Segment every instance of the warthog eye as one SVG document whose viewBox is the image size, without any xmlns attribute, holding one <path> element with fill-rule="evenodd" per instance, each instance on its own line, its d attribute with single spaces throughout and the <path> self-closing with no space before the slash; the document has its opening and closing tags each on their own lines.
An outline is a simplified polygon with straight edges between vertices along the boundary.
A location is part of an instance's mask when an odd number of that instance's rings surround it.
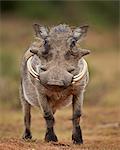
<svg viewBox="0 0 120 150">
<path fill-rule="evenodd" d="M 70 45 L 71 50 L 75 45 L 76 41 L 74 40 L 73 39 Z"/>
<path fill-rule="evenodd" d="M 70 49 L 71 49 L 75 46 L 76 42 L 76 40 L 74 39 L 71 40 Z"/>
<path fill-rule="evenodd" d="M 45 52 L 45 54 L 49 52 L 50 48 L 50 45 L 48 40 L 46 38 L 44 44 L 45 50 L 44 54 Z"/>
</svg>

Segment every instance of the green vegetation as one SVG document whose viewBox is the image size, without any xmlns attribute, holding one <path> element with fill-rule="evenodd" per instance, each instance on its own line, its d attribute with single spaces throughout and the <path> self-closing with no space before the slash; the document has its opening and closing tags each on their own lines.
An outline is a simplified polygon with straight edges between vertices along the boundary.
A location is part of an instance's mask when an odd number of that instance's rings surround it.
<svg viewBox="0 0 120 150">
<path fill-rule="evenodd" d="M 40 19 L 40 21 L 48 22 L 52 24 L 55 23 L 65 22 L 73 24 L 73 25 L 78 24 L 78 25 L 83 22 L 84 23 L 85 22 L 90 24 L 94 24 L 94 26 L 100 26 L 108 28 L 109 27 L 118 26 L 119 8 L 119 1 L 102 1 L 98 0 L 94 1 L 90 0 L 92 1 L 1 1 L 1 12 L 5 14 L 9 14 L 8 13 L 16 15 L 14 16 L 19 16 L 31 19 L 36 19 L 36 20 Z"/>
</svg>

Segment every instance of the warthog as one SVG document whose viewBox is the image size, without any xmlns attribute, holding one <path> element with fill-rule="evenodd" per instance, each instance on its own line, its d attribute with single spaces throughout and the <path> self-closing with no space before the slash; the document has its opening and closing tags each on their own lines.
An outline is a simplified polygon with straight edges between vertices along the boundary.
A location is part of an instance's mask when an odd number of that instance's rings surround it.
<svg viewBox="0 0 120 150">
<path fill-rule="evenodd" d="M 73 143 L 78 144 L 84 143 L 83 142 L 81 129 L 79 124 L 82 108 L 84 91 L 86 86 L 88 82 L 89 77 L 87 65 L 86 61 L 83 58 L 83 56 L 88 54 L 91 52 L 88 50 L 79 48 L 78 43 L 86 34 L 88 27 L 87 25 L 76 28 L 72 28 L 67 25 L 63 24 L 53 27 L 49 28 L 45 27 L 38 24 L 33 25 L 35 32 L 36 36 L 34 41 L 26 52 L 23 58 L 21 68 L 21 85 L 20 92 L 23 109 L 24 114 L 24 118 L 25 130 L 23 136 L 24 139 L 31 139 L 32 135 L 30 129 L 31 119 L 31 115 L 30 111 L 32 106 L 37 106 L 41 109 L 46 122 L 46 128 L 45 141 L 49 142 L 50 141 L 54 141 L 54 142 L 58 141 L 57 137 L 54 131 L 54 121 L 55 123 L 54 115 L 57 109 L 62 108 L 60 107 L 66 106 L 72 103 L 73 112 L 72 119 L 73 126 L 72 137 Z"/>
</svg>

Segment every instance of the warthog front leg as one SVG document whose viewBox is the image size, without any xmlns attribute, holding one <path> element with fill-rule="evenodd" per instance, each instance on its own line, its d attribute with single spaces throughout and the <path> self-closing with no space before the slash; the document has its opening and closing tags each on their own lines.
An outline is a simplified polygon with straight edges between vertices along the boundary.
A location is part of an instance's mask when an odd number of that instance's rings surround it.
<svg viewBox="0 0 120 150">
<path fill-rule="evenodd" d="M 55 123 L 53 113 L 52 109 L 51 109 L 46 96 L 41 96 L 40 101 L 42 112 L 43 110 L 43 115 L 45 119 L 46 123 L 46 128 L 45 141 L 47 142 L 52 141 L 57 142 L 58 140 L 56 135 L 54 131 L 54 121 Z"/>
<path fill-rule="evenodd" d="M 80 120 L 82 106 L 83 100 L 83 92 L 82 92 L 78 95 L 74 95 L 73 98 L 73 104 L 72 102 L 73 108 L 73 116 L 72 120 L 73 124 L 73 128 L 72 139 L 74 144 L 82 144 L 83 143 L 82 134 L 81 128 L 79 124 Z"/>
</svg>

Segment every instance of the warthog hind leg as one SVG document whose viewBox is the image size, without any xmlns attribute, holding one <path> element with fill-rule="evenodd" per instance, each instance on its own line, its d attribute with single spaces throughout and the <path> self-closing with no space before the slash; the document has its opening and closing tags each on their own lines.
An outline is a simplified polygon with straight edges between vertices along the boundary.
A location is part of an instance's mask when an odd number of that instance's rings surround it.
<svg viewBox="0 0 120 150">
<path fill-rule="evenodd" d="M 22 138 L 25 139 L 31 139 L 32 137 L 30 129 L 31 121 L 31 113 L 30 115 L 31 106 L 26 100 L 24 103 L 24 108 L 23 106 L 24 111 L 23 109 L 24 113 L 24 120 L 25 130 Z"/>
<path fill-rule="evenodd" d="M 22 137 L 24 139 L 31 139 L 32 137 L 30 129 L 31 121 L 31 105 L 25 100 L 22 89 L 21 87 L 20 91 L 21 89 L 20 93 L 21 91 L 20 95 L 21 93 L 21 100 L 23 109 L 24 117 L 24 123 L 25 129 L 24 133 Z"/>
</svg>

